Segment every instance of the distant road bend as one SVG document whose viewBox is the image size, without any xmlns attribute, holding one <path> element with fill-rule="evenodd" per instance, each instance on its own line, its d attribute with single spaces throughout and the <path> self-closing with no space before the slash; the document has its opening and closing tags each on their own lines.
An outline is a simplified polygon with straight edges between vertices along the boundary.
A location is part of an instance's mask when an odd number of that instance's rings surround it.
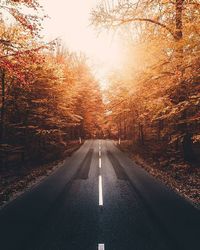
<svg viewBox="0 0 200 250">
<path fill-rule="evenodd" d="M 195 208 L 187 201 L 148 174 L 134 163 L 109 140 L 87 140 L 81 148 L 65 161 L 64 166 L 57 170 L 54 174 L 47 178 L 41 183 L 18 198 L 0 210 L 0 250 L 6 250 L 131 250 L 200 250 L 200 215 L 199 210 Z"/>
</svg>

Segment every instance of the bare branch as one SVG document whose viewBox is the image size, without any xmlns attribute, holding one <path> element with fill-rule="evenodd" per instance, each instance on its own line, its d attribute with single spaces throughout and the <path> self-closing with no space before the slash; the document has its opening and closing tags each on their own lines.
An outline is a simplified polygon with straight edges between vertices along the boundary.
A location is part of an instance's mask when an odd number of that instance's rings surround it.
<svg viewBox="0 0 200 250">
<path fill-rule="evenodd" d="M 118 22 L 117 26 L 118 25 L 122 25 L 128 23 L 140 21 L 139 22 L 143 21 L 141 22 L 148 22 L 158 25 L 163 28 L 167 30 L 175 39 L 176 37 L 172 29 L 171 29 L 167 26 L 164 24 L 152 19 L 146 18 L 129 18 L 131 19 L 118 20 L 114 20 Z"/>
</svg>

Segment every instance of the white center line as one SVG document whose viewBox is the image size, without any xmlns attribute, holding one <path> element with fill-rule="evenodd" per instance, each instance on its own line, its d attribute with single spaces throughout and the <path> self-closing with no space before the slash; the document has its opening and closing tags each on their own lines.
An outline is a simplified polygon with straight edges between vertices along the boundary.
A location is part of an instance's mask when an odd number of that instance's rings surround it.
<svg viewBox="0 0 200 250">
<path fill-rule="evenodd" d="M 101 158 L 99 158 L 99 167 L 100 169 L 102 165 L 101 161 Z"/>
<path fill-rule="evenodd" d="M 98 250 L 104 250 L 105 249 L 104 244 L 98 244 Z"/>
<path fill-rule="evenodd" d="M 101 157 L 101 150 L 99 150 L 99 157 Z"/>
<path fill-rule="evenodd" d="M 102 184 L 102 177 L 103 176 L 99 175 L 99 206 L 103 206 L 103 197 Z"/>
</svg>

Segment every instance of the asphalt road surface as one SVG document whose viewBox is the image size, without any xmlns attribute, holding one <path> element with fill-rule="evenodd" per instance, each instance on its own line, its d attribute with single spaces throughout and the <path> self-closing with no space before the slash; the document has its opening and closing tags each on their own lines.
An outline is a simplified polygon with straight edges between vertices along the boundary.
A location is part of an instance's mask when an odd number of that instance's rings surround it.
<svg viewBox="0 0 200 250">
<path fill-rule="evenodd" d="M 8 250 L 82 250 L 181 250 L 200 250 L 200 212 L 187 201 L 148 174 L 129 159 L 125 154 L 118 150 L 112 141 L 106 140 L 89 140 L 77 151 L 71 157 L 67 158 L 64 166 L 58 170 L 44 181 L 15 200 L 0 210 L 0 250 Z"/>
</svg>

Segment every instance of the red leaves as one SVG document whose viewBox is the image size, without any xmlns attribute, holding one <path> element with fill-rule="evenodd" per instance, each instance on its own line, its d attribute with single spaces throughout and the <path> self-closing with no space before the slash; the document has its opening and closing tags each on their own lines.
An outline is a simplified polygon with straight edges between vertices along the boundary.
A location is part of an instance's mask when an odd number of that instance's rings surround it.
<svg viewBox="0 0 200 250">
<path fill-rule="evenodd" d="M 11 77 L 12 75 L 12 78 L 16 78 L 19 81 L 24 84 L 28 84 L 29 81 L 31 77 L 31 72 L 29 72 L 29 76 L 28 80 L 26 77 L 27 71 L 26 72 L 27 67 L 29 68 L 31 61 L 31 65 L 36 64 L 40 64 L 44 62 L 44 57 L 43 55 L 39 53 L 39 50 L 44 47 L 42 46 L 39 47 L 35 49 L 31 49 L 24 51 L 19 51 L 14 53 L 14 55 L 10 56 L 2 56 L 0 62 L 0 67 L 6 70 Z"/>
<path fill-rule="evenodd" d="M 18 4 L 25 4 L 27 6 L 35 9 L 39 7 L 40 6 L 38 2 L 39 1 L 33 0 L 10 0 L 11 3 Z"/>
<path fill-rule="evenodd" d="M 21 10 L 20 6 L 23 5 L 24 5 L 30 9 L 32 9 L 36 11 L 38 11 L 41 7 L 38 2 L 39 1 L 31 0 L 11 0 L 6 2 L 6 5 L 4 5 L 0 6 L 0 9 L 7 11 L 12 16 L 13 16 L 16 21 L 26 30 L 30 31 L 31 35 L 37 35 L 39 30 L 41 29 L 41 27 L 40 18 L 36 15 L 28 14 L 24 14 Z"/>
<path fill-rule="evenodd" d="M 9 12 L 16 20 L 18 22 L 26 29 L 28 29 L 31 33 L 33 35 L 37 34 L 38 29 L 40 29 L 39 26 L 40 26 L 38 22 L 38 18 L 37 16 L 29 15 L 25 15 L 19 12 L 17 9 L 13 8 L 9 8 Z"/>
</svg>

